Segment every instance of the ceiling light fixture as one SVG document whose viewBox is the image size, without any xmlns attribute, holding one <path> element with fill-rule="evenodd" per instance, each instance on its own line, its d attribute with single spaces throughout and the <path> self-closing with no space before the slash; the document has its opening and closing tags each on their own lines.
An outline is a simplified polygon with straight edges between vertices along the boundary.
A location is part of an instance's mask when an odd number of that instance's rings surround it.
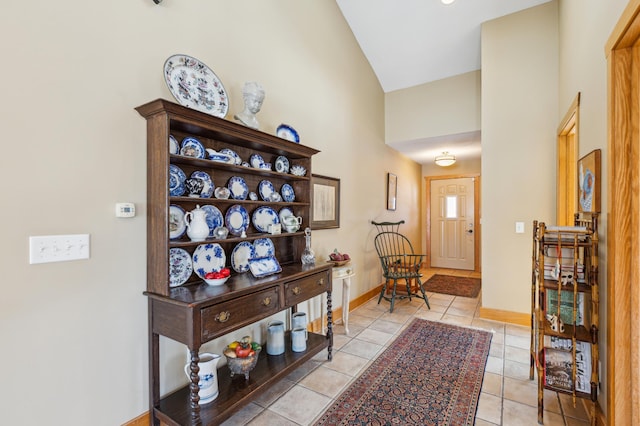
<svg viewBox="0 0 640 426">
<path fill-rule="evenodd" d="M 455 0 L 441 0 L 441 1 L 443 4 L 448 5 L 452 4 Z"/>
<path fill-rule="evenodd" d="M 449 154 L 446 150 L 443 154 L 435 157 L 435 164 L 442 167 L 447 167 L 453 165 L 456 161 L 456 156 Z"/>
</svg>

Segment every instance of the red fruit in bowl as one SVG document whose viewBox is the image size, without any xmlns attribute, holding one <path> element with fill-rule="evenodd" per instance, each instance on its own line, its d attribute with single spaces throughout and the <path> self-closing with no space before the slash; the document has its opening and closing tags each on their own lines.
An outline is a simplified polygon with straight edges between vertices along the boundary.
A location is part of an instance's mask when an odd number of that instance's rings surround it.
<svg viewBox="0 0 640 426">
<path fill-rule="evenodd" d="M 342 253 L 343 260 L 347 261 L 350 260 L 350 256 L 348 254 L 344 253 L 343 255 Z"/>
<path fill-rule="evenodd" d="M 330 256 L 330 259 L 334 261 L 342 261 L 343 259 L 343 258 L 342 254 L 333 252 Z"/>
<path fill-rule="evenodd" d="M 230 276 L 230 272 L 229 268 L 224 268 L 218 271 L 208 272 L 210 273 L 205 274 L 205 279 L 218 279 L 225 278 Z"/>
</svg>

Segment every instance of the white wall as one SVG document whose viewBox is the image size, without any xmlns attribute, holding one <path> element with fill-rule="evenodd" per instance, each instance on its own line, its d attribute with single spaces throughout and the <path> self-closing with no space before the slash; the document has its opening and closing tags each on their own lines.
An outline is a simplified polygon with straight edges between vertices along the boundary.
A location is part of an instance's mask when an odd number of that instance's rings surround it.
<svg viewBox="0 0 640 426">
<path fill-rule="evenodd" d="M 98 3 L 75 0 L 25 2 L 7 0 L 0 15 L 0 50 L 5 58 L 0 73 L 3 97 L 0 107 L 4 153 L 0 157 L 0 176 L 6 187 L 0 223 L 5 223 L 0 258 L 2 273 L 0 307 L 0 406 L 3 425 L 117 425 L 147 411 L 147 304 L 143 293 L 146 277 L 146 125 L 133 108 L 159 97 L 173 100 L 161 73 L 165 59 L 175 53 L 191 54 L 211 66 L 230 94 L 230 115 L 242 108 L 241 89 L 244 81 L 258 80 L 266 90 L 266 101 L 258 117 L 264 130 L 272 133 L 282 121 L 298 129 L 303 143 L 323 151 L 314 160 L 315 173 L 341 178 L 341 229 L 314 232 L 312 244 L 320 263 L 334 247 L 351 254 L 357 266 L 351 292 L 353 298 L 381 283 L 372 242 L 370 219 L 406 219 L 406 231 L 419 236 L 420 166 L 384 145 L 384 94 L 334 2 L 302 2 L 295 0 L 230 1 L 218 0 L 165 1 L 157 6 L 150 0 L 116 0 Z M 90 260 L 38 265 L 28 265 L 28 236 L 88 232 L 91 236 Z M 182 370 L 185 359 L 185 347 L 163 338 L 161 344 L 163 391 L 187 382 Z M 398 211 L 385 211 L 386 172 L 398 174 Z M 119 201 L 135 202 L 139 213 L 135 219 L 115 219 L 114 204 Z M 334 291 L 334 306 L 340 306 L 341 286 Z"/>
<path fill-rule="evenodd" d="M 482 27 L 482 202 L 482 273 L 483 277 L 482 304 L 484 308 L 524 313 L 530 312 L 532 223 L 534 219 L 553 223 L 555 219 L 555 133 L 558 122 L 558 31 L 557 2 L 553 1 L 515 14 L 484 23 Z M 514 234 L 515 221 L 524 221 L 526 226 L 524 234 Z"/>
</svg>

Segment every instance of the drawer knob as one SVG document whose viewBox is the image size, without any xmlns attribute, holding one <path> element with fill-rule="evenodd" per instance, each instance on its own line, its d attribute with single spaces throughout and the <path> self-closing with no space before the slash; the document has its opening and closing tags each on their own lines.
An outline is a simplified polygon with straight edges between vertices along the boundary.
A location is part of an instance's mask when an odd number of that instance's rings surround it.
<svg viewBox="0 0 640 426">
<path fill-rule="evenodd" d="M 318 285 L 322 286 L 323 284 L 324 286 L 324 278 L 320 278 L 318 281 Z"/>
<path fill-rule="evenodd" d="M 230 313 L 227 311 L 223 311 L 215 316 L 215 320 L 221 323 L 223 323 L 229 320 L 230 316 Z"/>
<path fill-rule="evenodd" d="M 265 297 L 267 298 L 263 299 L 262 303 L 264 306 L 268 306 L 270 305 L 272 300 L 271 297 Z"/>
<path fill-rule="evenodd" d="M 302 292 L 301 291 L 300 287 L 297 287 L 297 286 L 293 288 L 292 291 L 294 295 L 298 295 Z"/>
</svg>

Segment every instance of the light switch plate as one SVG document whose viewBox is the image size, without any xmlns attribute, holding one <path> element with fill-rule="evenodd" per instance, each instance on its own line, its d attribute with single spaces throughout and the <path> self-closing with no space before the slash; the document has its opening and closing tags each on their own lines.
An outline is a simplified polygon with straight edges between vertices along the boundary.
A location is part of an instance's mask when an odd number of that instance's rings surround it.
<svg viewBox="0 0 640 426">
<path fill-rule="evenodd" d="M 515 222 L 515 232 L 518 233 L 524 233 L 525 231 L 525 227 L 524 222 Z"/>
<path fill-rule="evenodd" d="M 53 262 L 68 261 L 82 259 L 88 259 L 90 256 L 90 238 L 89 234 L 76 234 L 74 235 L 29 236 L 29 258 L 30 264 L 46 263 Z"/>
</svg>

